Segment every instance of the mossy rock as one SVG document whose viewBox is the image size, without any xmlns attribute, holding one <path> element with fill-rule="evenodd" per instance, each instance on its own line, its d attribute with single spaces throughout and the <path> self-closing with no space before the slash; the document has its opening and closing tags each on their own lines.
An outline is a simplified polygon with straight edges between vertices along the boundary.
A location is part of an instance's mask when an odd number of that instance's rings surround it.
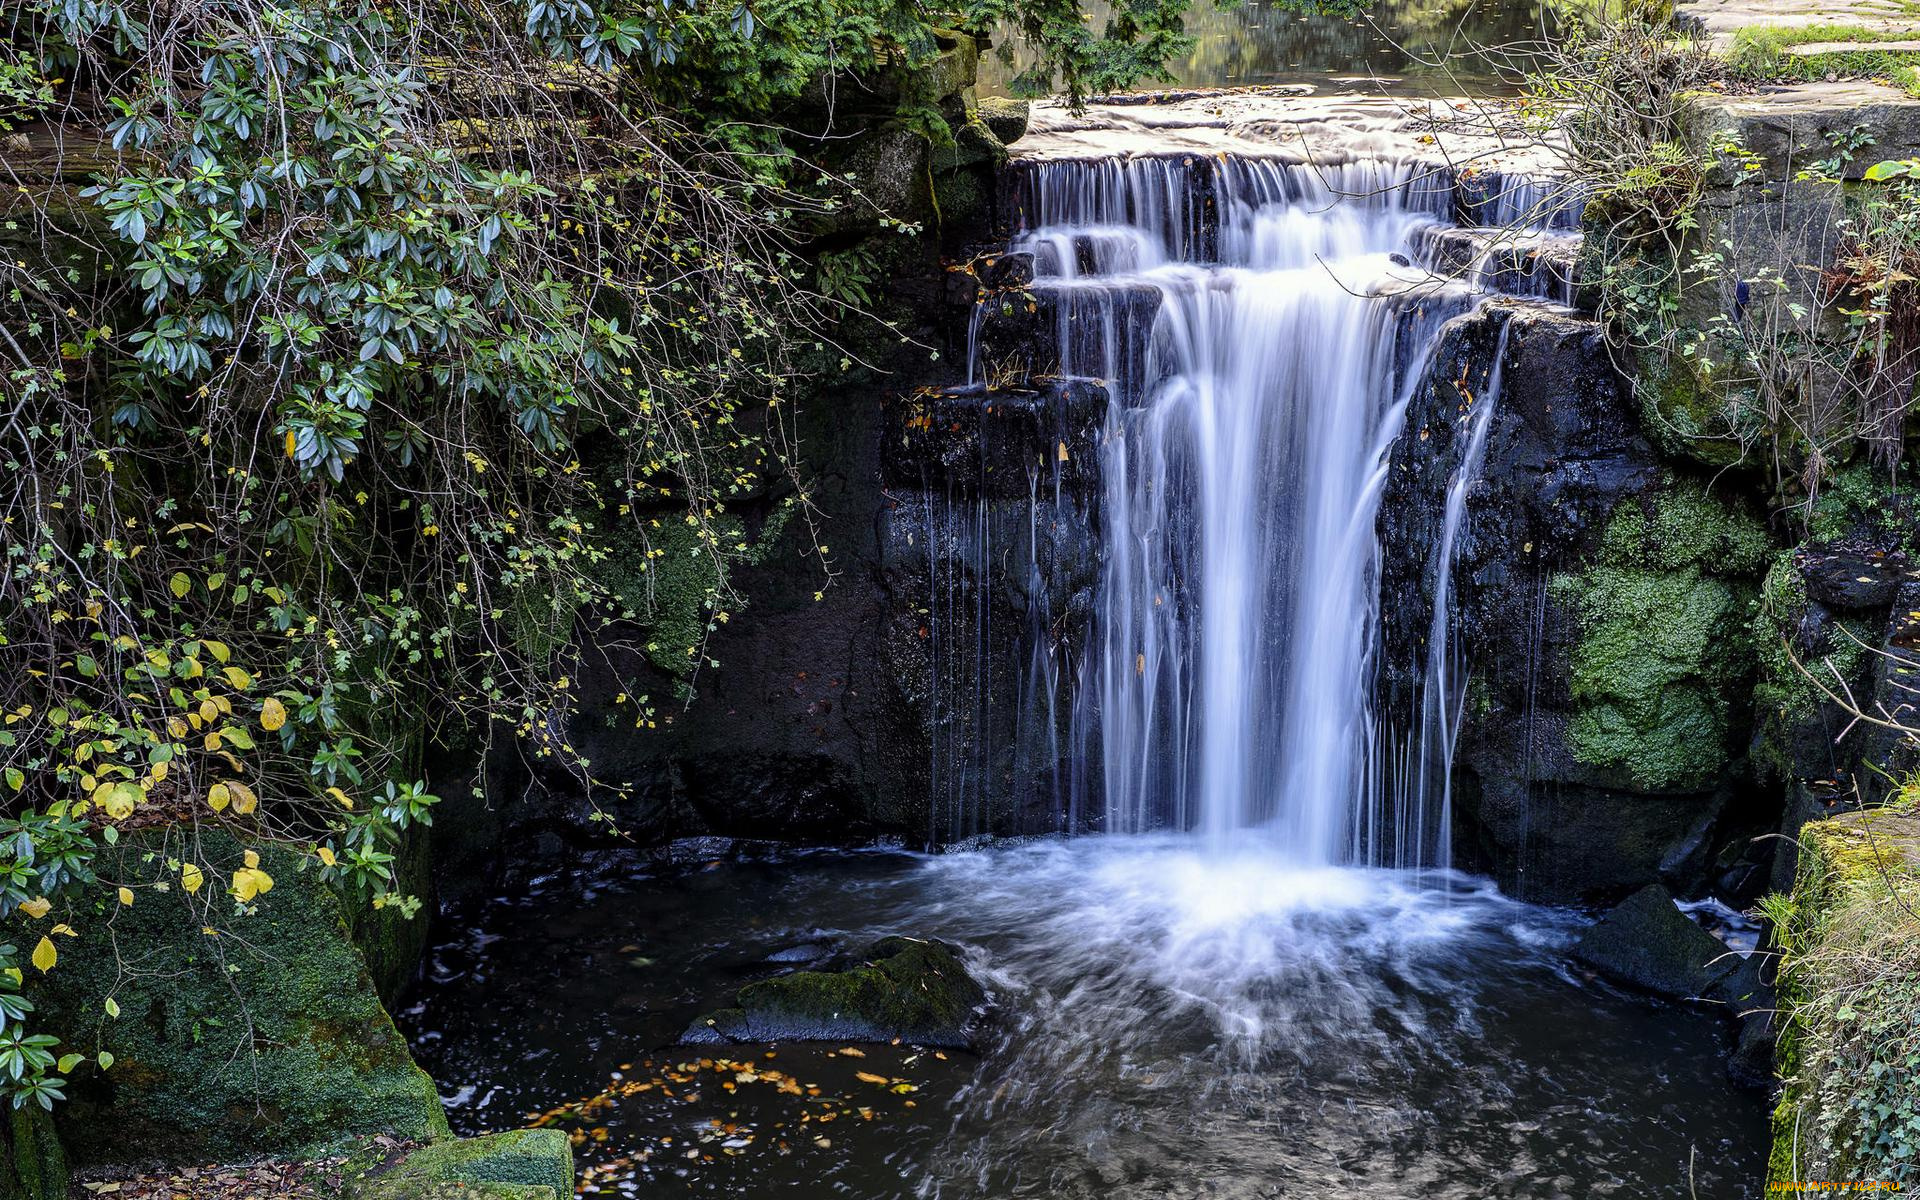
<svg viewBox="0 0 1920 1200">
<path fill-rule="evenodd" d="M 1025 100 L 1001 97 L 986 97 L 978 101 L 978 116 L 998 141 L 1004 145 L 1010 145 L 1025 135 L 1029 127 L 1031 116 L 1031 104 Z"/>
<path fill-rule="evenodd" d="M 987 999 L 983 989 L 971 978 L 952 947 L 938 942 L 890 936 L 874 945 L 865 964 L 838 971 L 804 971 L 748 985 L 737 993 L 735 1006 L 709 1014 L 692 1024 L 683 1040 L 697 1044 L 819 1040 L 889 1042 L 896 1039 L 917 1045 L 970 1048 L 976 1015 Z"/>
<path fill-rule="evenodd" d="M 1717 468 L 1739 464 L 1745 456 L 1740 433 L 1743 408 L 1737 396 L 1729 395 L 1721 385 L 1702 380 L 1692 362 L 1677 355 L 1642 354 L 1634 383 L 1642 418 L 1641 427 L 1665 454 Z"/>
<path fill-rule="evenodd" d="M 448 1195 L 519 1200 L 536 1200 L 540 1196 L 567 1197 L 573 1194 L 574 1167 L 571 1143 L 565 1133 L 556 1129 L 520 1129 L 462 1139 L 443 1140 L 415 1149 L 397 1164 L 355 1185 L 354 1200 L 438 1200 Z"/>
<path fill-rule="evenodd" d="M 69 1186 L 69 1175 L 65 1154 L 56 1133 L 51 1113 L 36 1106 L 9 1109 L 7 1136 L 0 1143 L 0 1200 L 67 1200 Z"/>
<path fill-rule="evenodd" d="M 551 1187 L 500 1183 L 441 1183 L 415 1179 L 385 1180 L 360 1185 L 351 1192 L 351 1200 L 566 1200 L 556 1194 Z"/>
<path fill-rule="evenodd" d="M 417 1066 L 379 998 L 362 956 L 350 938 L 339 899 L 295 853 L 265 843 L 254 847 L 275 885 L 240 916 L 218 882 L 241 864 L 247 846 L 223 831 L 199 831 L 193 857 L 204 866 L 209 884 L 193 895 L 178 886 L 179 830 L 136 833 L 95 865 L 101 876 L 133 885 L 137 902 L 123 907 L 102 887 L 57 917 L 79 932 L 60 941 L 58 966 L 28 986 L 43 1026 L 81 1054 L 109 1050 L 116 1061 L 107 1073 L 85 1065 L 75 1071 L 55 1119 L 75 1163 L 220 1161 L 321 1149 L 354 1137 L 384 1134 L 409 1140 L 446 1136 L 447 1125 L 433 1082 Z M 147 884 L 163 877 L 176 881 L 167 891 Z M 16 929 L 15 941 L 37 937 L 33 929 Z"/>
<path fill-rule="evenodd" d="M 1647 498 L 1623 503 L 1611 514 L 1595 564 L 1582 574 L 1556 577 L 1554 591 L 1580 614 L 1580 637 L 1571 654 L 1570 691 L 1575 704 L 1568 737 L 1577 761 L 1620 774 L 1636 791 L 1709 791 L 1728 769 L 1749 714 L 1748 685 L 1755 667 L 1750 614 L 1758 577 L 1766 565 L 1771 545 L 1757 517 L 1741 505 L 1717 498 L 1695 483 L 1675 480 Z"/>
<path fill-rule="evenodd" d="M 1767 912 L 1775 919 L 1782 1007 L 1788 1017 L 1778 1043 L 1776 1062 L 1783 1085 L 1774 1113 L 1769 1179 L 1882 1180 L 1909 1185 L 1920 1182 L 1920 958 L 1915 913 L 1920 910 L 1920 818 L 1912 810 L 1917 786 L 1912 780 L 1898 808 L 1858 812 L 1807 823 L 1799 832 L 1800 854 L 1791 898 L 1771 898 Z"/>
</svg>

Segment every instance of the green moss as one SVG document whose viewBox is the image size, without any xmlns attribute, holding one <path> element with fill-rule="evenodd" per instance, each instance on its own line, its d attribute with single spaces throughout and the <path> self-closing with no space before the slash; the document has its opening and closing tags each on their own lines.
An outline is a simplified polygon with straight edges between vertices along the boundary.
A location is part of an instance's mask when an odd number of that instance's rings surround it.
<svg viewBox="0 0 1920 1200">
<path fill-rule="evenodd" d="M 1808 515 L 1808 533 L 1813 540 L 1830 541 L 1855 538 L 1877 542 L 1890 541 L 1911 553 L 1920 548 L 1912 513 L 1913 473 L 1910 465 L 1903 462 L 1895 474 L 1858 460 L 1838 470 L 1822 485 Z"/>
<path fill-rule="evenodd" d="M 411 1139 L 444 1136 L 447 1127 L 432 1081 L 415 1066 L 346 930 L 338 898 L 290 852 L 263 844 L 260 864 L 276 881 L 252 915 L 235 918 L 218 882 L 226 871 L 241 865 L 243 846 L 227 833 L 202 830 L 196 857 L 208 865 L 209 885 L 196 894 L 139 886 L 132 907 L 112 905 L 112 894 L 64 917 L 78 935 L 61 941 L 59 966 L 33 985 L 46 1024 L 77 1052 L 111 1051 L 117 1061 L 105 1075 L 85 1065 L 76 1072 L 56 1118 L 75 1162 L 216 1161 L 321 1148 L 354 1136 L 382 1134 Z M 136 883 L 166 875 L 167 844 L 157 830 L 128 838 L 96 866 L 103 877 Z M 119 1016 L 106 1013 L 110 997 Z"/>
<path fill-rule="evenodd" d="M 1730 72 L 1739 78 L 1754 80 L 1821 80 L 1829 74 L 1878 78 L 1920 97 L 1920 52 L 1874 49 L 1872 43 L 1914 40 L 1914 32 L 1873 29 L 1855 25 L 1825 24 L 1799 28 L 1756 26 L 1736 31 L 1726 59 Z M 1790 54 L 1790 48 L 1820 43 L 1860 43 L 1849 50 L 1809 54 Z"/>
<path fill-rule="evenodd" d="M 8 1134 L 0 1149 L 0 1200 L 67 1200 L 69 1186 L 69 1176 L 65 1154 L 55 1130 L 51 1113 L 36 1106 L 10 1109 Z"/>
<path fill-rule="evenodd" d="M 1663 452 L 1716 468 L 1738 464 L 1745 455 L 1739 428 L 1743 405 L 1720 384 L 1703 380 L 1693 361 L 1677 354 L 1641 351 L 1634 389 L 1641 412 L 1641 427 Z"/>
<path fill-rule="evenodd" d="M 1784 1086 L 1774 1111 L 1770 1179 L 1884 1180 L 1909 1185 L 1920 1181 L 1920 921 L 1913 916 L 1920 901 L 1920 826 L 1907 803 L 1890 808 L 1808 823 L 1799 833 L 1800 853 L 1792 897 L 1770 897 L 1766 907 L 1780 954 L 1779 991 L 1785 1018 L 1775 1054 Z"/>
<path fill-rule="evenodd" d="M 1558 576 L 1553 584 L 1557 597 L 1579 613 L 1581 636 L 1572 653 L 1570 689 L 1576 707 L 1568 735 L 1577 761 L 1619 773 L 1638 791 L 1700 790 L 1712 787 L 1728 764 L 1746 708 L 1741 701 L 1752 670 L 1749 614 L 1753 576 L 1759 572 L 1769 548 L 1763 527 L 1744 509 L 1712 496 L 1696 484 L 1672 483 L 1647 505 L 1630 501 L 1617 508 L 1604 532 L 1597 564 L 1582 574 Z"/>
<path fill-rule="evenodd" d="M 681 679 L 693 673 L 712 620 L 721 580 L 712 551 L 702 543 L 682 512 L 648 520 L 644 537 L 637 533 L 617 539 L 614 550 L 595 569 L 595 578 L 612 593 L 619 613 L 645 628 L 644 652 L 655 668 Z M 782 540 L 793 508 L 782 503 L 755 533 L 737 517 L 725 516 L 715 521 L 715 535 L 728 550 L 733 565 L 758 565 Z"/>
<path fill-rule="evenodd" d="M 975 1009 L 986 1000 L 983 990 L 968 974 L 952 949 L 943 943 L 891 936 L 876 943 L 866 964 L 842 971 L 804 971 L 748 985 L 736 995 L 736 1007 L 709 1015 L 701 1025 L 722 1039 L 737 1041 L 807 1040 L 902 1040 L 922 1044 L 964 1046 Z"/>
<path fill-rule="evenodd" d="M 475 1187 L 513 1187 L 563 1197 L 573 1194 L 574 1167 L 570 1140 L 563 1131 L 552 1129 L 520 1129 L 468 1138 L 439 1141 L 415 1150 L 395 1166 L 364 1183 L 360 1195 L 403 1200 L 437 1195 L 436 1189 L 458 1186 Z"/>
</svg>

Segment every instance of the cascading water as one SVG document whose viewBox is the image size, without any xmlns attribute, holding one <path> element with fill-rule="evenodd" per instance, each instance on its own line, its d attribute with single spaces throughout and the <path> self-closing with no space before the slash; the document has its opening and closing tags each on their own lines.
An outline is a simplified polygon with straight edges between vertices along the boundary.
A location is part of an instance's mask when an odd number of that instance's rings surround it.
<svg viewBox="0 0 1920 1200">
<path fill-rule="evenodd" d="M 1413 388 L 1421 386 L 1442 325 L 1476 304 L 1476 291 L 1413 265 L 1412 257 L 1450 222 L 1453 181 L 1430 167 L 1381 160 L 1312 167 L 1262 159 L 1147 159 L 1036 163 L 1026 167 L 1028 229 L 1015 244 L 1034 255 L 1034 289 L 1054 306 L 1061 372 L 1105 379 L 1111 390 L 1102 461 L 1102 576 L 1095 620 L 1097 680 L 1077 698 L 1076 722 L 1098 726 L 1110 832 L 1192 828 L 1217 839 L 1257 828 L 1294 864 L 1445 862 L 1445 841 L 1420 834 L 1436 825 L 1425 785 L 1389 795 L 1372 764 L 1368 683 L 1378 621 L 1376 515 L 1391 447 Z M 1144 291 L 1155 300 L 1150 328 L 1130 347 L 1128 317 Z"/>
<path fill-rule="evenodd" d="M 1500 400 L 1512 312 L 1476 311 L 1490 287 L 1542 294 L 1553 273 L 1516 260 L 1493 233 L 1454 220 L 1511 222 L 1534 192 L 1385 160 L 1318 169 L 1261 159 L 1192 156 L 1021 163 L 1014 172 L 1027 227 L 981 281 L 990 294 L 970 323 L 968 388 L 903 398 L 888 418 L 883 529 L 901 581 L 902 686 L 925 702 L 931 842 L 953 845 L 981 832 L 1103 829 L 1128 836 L 986 840 L 937 856 L 864 853 L 714 864 L 680 875 L 610 863 L 605 880 L 537 879 L 434 961 L 441 996 L 404 1014 L 438 1079 L 462 1131 L 519 1123 L 530 1110 L 575 1129 L 588 1191 L 598 1194 L 837 1194 L 891 1200 L 1324 1196 L 1331 1191 L 1449 1199 L 1730 1195 L 1765 1162 L 1764 1113 L 1723 1079 L 1717 1020 L 1592 988 L 1564 966 L 1578 916 L 1521 904 L 1446 865 L 1450 765 L 1467 691 L 1453 577 L 1468 578 L 1479 472 L 1504 438 Z M 750 979 L 865 962 L 877 938 L 898 933 L 959 945 L 997 1010 L 973 1053 L 836 1041 L 634 1054 L 673 1038 Z M 1506 242 L 1553 237 L 1550 218 Z"/>
</svg>

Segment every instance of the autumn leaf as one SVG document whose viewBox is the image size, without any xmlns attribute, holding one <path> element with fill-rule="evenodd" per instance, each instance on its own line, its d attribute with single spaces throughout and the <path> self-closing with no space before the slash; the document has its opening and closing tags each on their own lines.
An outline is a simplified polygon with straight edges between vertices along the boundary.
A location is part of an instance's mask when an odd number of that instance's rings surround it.
<svg viewBox="0 0 1920 1200">
<path fill-rule="evenodd" d="M 197 864 L 189 862 L 182 864 L 181 875 L 182 887 L 190 894 L 196 893 L 204 885 L 204 874 Z"/>
<path fill-rule="evenodd" d="M 257 807 L 258 799 L 255 793 L 245 784 L 237 780 L 229 780 L 226 784 L 236 813 L 244 815 L 252 813 Z"/>
<path fill-rule="evenodd" d="M 51 902 L 46 897 L 38 897 L 32 900 L 21 903 L 18 907 L 30 916 L 36 919 L 45 917 L 51 908 Z"/>
<path fill-rule="evenodd" d="M 274 697 L 267 697 L 262 704 L 260 715 L 260 724 L 263 729 L 270 732 L 279 730 L 286 724 L 287 712 L 281 701 Z"/>
<path fill-rule="evenodd" d="M 232 799 L 229 787 L 224 783 L 215 783 L 210 787 L 207 798 L 208 805 L 216 812 L 223 812 L 229 805 Z"/>
<path fill-rule="evenodd" d="M 31 959 L 33 965 L 44 974 L 48 972 L 57 964 L 58 952 L 50 937 L 43 936 L 33 951 Z"/>
</svg>

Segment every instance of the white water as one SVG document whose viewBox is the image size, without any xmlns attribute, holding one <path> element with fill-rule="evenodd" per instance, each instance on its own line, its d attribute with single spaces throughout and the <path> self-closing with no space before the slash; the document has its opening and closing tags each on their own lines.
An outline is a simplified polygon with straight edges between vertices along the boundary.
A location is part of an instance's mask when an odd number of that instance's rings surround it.
<svg viewBox="0 0 1920 1200">
<path fill-rule="evenodd" d="M 1446 864 L 1446 844 L 1425 845 L 1427 787 L 1390 795 L 1373 764 L 1369 686 L 1378 620 L 1376 520 L 1389 450 L 1446 322 L 1477 303 L 1473 291 L 1408 264 L 1452 209 L 1451 183 L 1425 167 L 1372 160 L 1319 169 L 1271 161 L 1135 159 L 1031 166 L 1030 228 L 1015 246 L 1034 252 L 1037 291 L 1049 293 L 1058 315 L 1063 372 L 1107 379 L 1115 395 L 1103 441 L 1103 566 L 1095 645 L 1097 681 L 1080 699 L 1079 720 L 1099 727 L 1107 830 L 1193 829 L 1218 842 L 1261 829 L 1282 861 L 1306 867 L 1341 863 Z M 1158 305 L 1142 347 L 1130 346 L 1127 319 L 1145 291 Z M 1208 242 L 1205 205 L 1217 206 L 1217 235 Z M 1460 514 L 1450 508 L 1448 557 Z"/>
</svg>

